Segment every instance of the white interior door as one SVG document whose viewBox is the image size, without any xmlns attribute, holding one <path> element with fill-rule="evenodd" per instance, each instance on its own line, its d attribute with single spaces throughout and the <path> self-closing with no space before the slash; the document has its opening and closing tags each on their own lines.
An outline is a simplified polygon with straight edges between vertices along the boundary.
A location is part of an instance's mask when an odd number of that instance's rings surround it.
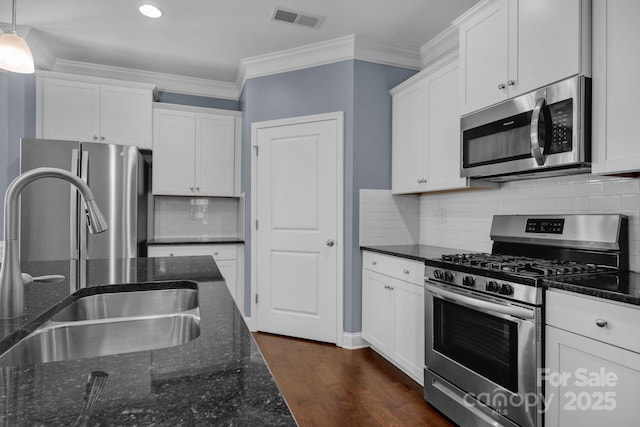
<svg viewBox="0 0 640 427">
<path fill-rule="evenodd" d="M 333 343 L 337 342 L 338 278 L 338 255 L 339 251 L 338 232 L 342 214 L 339 208 L 342 182 L 339 167 L 338 120 L 334 119 L 257 128 L 253 144 L 257 146 L 255 191 L 257 228 L 255 242 L 256 248 L 257 330 Z"/>
</svg>

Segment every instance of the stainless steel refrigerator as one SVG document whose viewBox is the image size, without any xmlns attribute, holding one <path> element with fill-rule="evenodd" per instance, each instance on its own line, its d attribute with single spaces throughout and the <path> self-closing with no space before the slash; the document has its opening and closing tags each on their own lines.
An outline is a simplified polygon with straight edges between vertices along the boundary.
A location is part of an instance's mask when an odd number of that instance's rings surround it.
<svg viewBox="0 0 640 427">
<path fill-rule="evenodd" d="M 88 232 L 86 215 L 81 212 L 84 208 L 80 193 L 66 182 L 58 179 L 42 179 L 31 183 L 22 191 L 21 202 L 20 246 L 22 261 L 37 261 L 75 259 L 133 258 L 146 255 L 147 217 L 149 204 L 150 166 L 136 147 L 108 144 L 22 138 L 21 143 L 20 172 L 40 167 L 54 167 L 64 169 L 77 175 L 88 183 L 100 208 L 108 223 L 108 231 L 93 235 Z"/>
</svg>

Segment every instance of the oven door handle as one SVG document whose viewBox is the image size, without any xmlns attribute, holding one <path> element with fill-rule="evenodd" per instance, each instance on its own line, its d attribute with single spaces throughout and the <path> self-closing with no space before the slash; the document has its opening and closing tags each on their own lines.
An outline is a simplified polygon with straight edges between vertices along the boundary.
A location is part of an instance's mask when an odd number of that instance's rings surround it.
<svg viewBox="0 0 640 427">
<path fill-rule="evenodd" d="M 428 291 L 441 298 L 484 312 L 492 312 L 510 316 L 522 319 L 534 319 L 535 315 L 534 310 L 510 305 L 505 305 L 492 302 L 477 298 L 464 295 L 439 288 L 435 288 L 430 285 Z"/>
</svg>

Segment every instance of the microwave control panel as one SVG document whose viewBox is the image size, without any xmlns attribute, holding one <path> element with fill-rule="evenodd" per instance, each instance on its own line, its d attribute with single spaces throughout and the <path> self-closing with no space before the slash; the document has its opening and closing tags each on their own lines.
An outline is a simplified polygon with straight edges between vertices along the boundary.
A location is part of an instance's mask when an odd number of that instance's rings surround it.
<svg viewBox="0 0 640 427">
<path fill-rule="evenodd" d="M 557 153 L 568 152 L 572 150 L 573 130 L 573 99 L 568 99 L 548 105 L 549 116 L 551 123 L 549 127 L 551 134 L 550 141 L 546 144 L 547 148 L 544 154 L 553 154 Z"/>
</svg>

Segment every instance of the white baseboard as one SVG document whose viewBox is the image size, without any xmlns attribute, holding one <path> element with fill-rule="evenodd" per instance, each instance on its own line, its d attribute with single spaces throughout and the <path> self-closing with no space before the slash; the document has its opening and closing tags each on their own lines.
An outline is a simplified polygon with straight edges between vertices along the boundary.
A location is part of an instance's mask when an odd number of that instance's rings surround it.
<svg viewBox="0 0 640 427">
<path fill-rule="evenodd" d="M 245 316 L 244 319 L 246 324 L 248 328 L 251 332 L 256 332 L 257 330 L 254 319 L 251 317 Z"/>
<path fill-rule="evenodd" d="M 343 339 L 342 348 L 350 350 L 354 350 L 369 347 L 369 345 L 362 337 L 362 332 L 353 333 L 349 333 L 345 332 L 343 334 Z"/>
</svg>

